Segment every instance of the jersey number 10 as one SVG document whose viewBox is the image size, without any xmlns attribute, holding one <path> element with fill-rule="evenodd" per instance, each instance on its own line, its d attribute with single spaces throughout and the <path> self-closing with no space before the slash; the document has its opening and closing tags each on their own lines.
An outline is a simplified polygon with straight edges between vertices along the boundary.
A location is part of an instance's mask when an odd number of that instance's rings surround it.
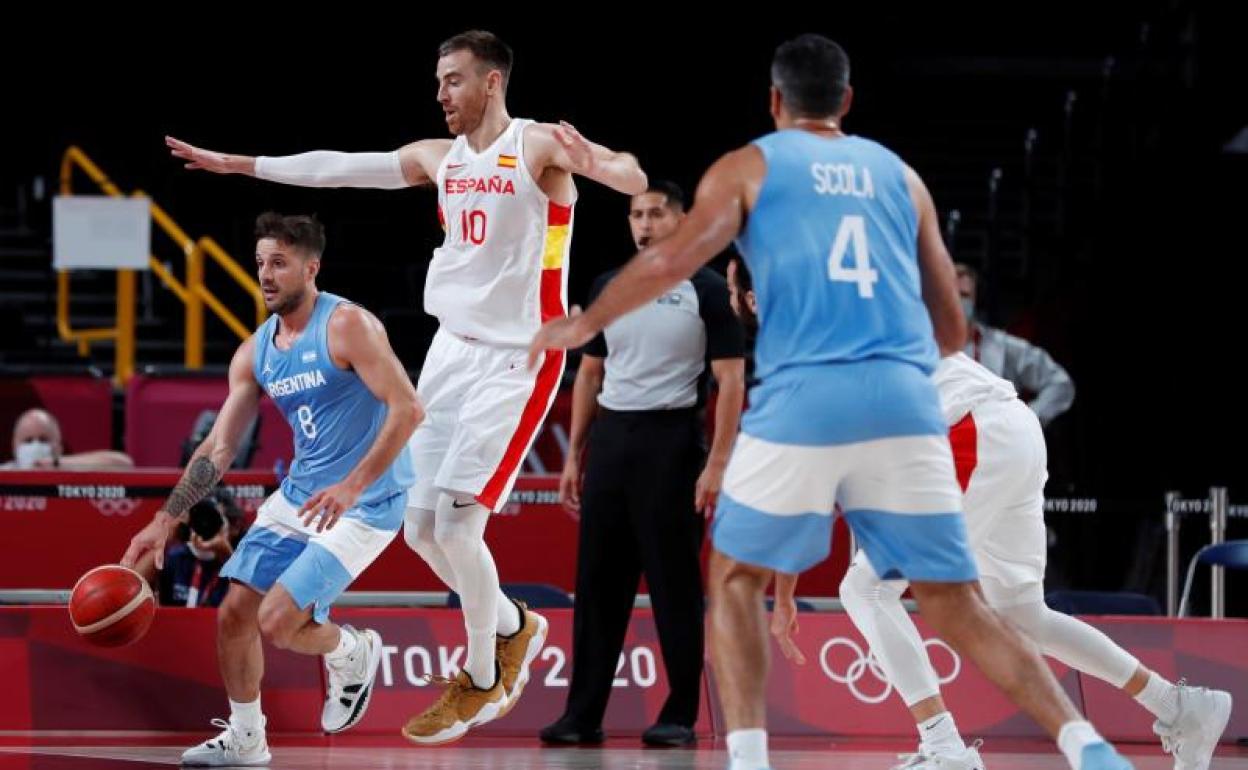
<svg viewBox="0 0 1248 770">
<path fill-rule="evenodd" d="M 478 210 L 468 211 L 461 211 L 461 240 L 477 245 L 484 244 L 486 234 L 486 212 Z"/>
</svg>

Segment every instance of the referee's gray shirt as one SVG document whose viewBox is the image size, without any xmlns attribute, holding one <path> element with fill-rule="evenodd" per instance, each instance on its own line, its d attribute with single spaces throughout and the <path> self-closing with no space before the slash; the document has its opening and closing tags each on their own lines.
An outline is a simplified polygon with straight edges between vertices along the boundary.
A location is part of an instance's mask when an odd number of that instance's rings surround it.
<svg viewBox="0 0 1248 770">
<path fill-rule="evenodd" d="M 744 357 L 744 344 L 741 324 L 731 310 L 726 279 L 704 266 L 695 274 L 652 302 L 618 319 L 607 327 L 584 348 L 586 354 L 605 359 L 604 383 L 597 400 L 601 406 L 614 411 L 646 411 L 684 408 L 702 405 L 703 384 L 710 360 Z M 597 279 L 591 289 L 589 302 L 593 301 L 617 271 L 610 271 Z"/>
</svg>

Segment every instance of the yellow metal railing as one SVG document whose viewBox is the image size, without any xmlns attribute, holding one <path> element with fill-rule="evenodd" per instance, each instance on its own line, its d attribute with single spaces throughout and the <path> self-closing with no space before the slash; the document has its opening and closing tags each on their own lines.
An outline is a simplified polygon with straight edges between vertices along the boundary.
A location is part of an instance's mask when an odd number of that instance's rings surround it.
<svg viewBox="0 0 1248 770">
<path fill-rule="evenodd" d="M 149 255 L 149 268 L 185 306 L 185 342 L 184 365 L 195 370 L 203 366 L 204 330 L 204 309 L 205 305 L 241 339 L 246 339 L 251 331 L 204 285 L 204 256 L 208 257 L 219 266 L 253 299 L 257 326 L 265 320 L 266 312 L 258 283 L 214 239 L 204 236 L 195 241 L 153 201 L 150 205 L 152 220 L 181 248 L 186 260 L 185 282 L 180 281 L 155 257 Z M 70 289 L 70 273 L 64 269 L 58 273 L 57 325 L 60 338 L 77 343 L 79 355 L 88 355 L 91 342 L 115 340 L 115 381 L 122 385 L 133 375 L 135 355 L 135 275 L 133 270 L 117 270 L 116 323 L 114 327 L 74 330 L 69 321 Z M 72 145 L 64 154 L 61 167 L 61 195 L 71 195 L 74 169 L 79 167 L 106 195 L 123 198 L 122 193 L 81 149 Z M 142 191 L 134 191 L 133 197 L 143 197 Z"/>
</svg>

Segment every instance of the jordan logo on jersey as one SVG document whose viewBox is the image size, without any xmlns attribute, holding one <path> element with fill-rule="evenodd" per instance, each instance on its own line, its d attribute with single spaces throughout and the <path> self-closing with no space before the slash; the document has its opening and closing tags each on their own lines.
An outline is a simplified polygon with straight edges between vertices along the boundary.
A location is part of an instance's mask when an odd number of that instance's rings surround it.
<svg viewBox="0 0 1248 770">
<path fill-rule="evenodd" d="M 327 383 L 322 371 L 317 369 L 310 372 L 301 372 L 292 376 L 280 379 L 267 383 L 265 387 L 271 398 L 293 394 L 323 386 Z"/>
</svg>

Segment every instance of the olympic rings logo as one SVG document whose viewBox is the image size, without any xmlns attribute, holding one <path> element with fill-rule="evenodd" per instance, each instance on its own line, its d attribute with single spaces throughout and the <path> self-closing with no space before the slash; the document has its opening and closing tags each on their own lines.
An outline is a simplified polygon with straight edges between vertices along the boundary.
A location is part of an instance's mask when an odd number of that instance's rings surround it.
<svg viewBox="0 0 1248 770">
<path fill-rule="evenodd" d="M 118 516 L 123 517 L 131 515 L 140 505 L 139 501 L 128 498 L 111 499 L 105 498 L 94 498 L 89 501 L 93 507 L 104 516 Z"/>
<path fill-rule="evenodd" d="M 820 650 L 820 664 L 826 676 L 834 682 L 846 685 L 854 697 L 861 702 L 869 704 L 878 704 L 885 701 L 892 693 L 893 686 L 872 651 L 865 651 L 856 641 L 838 636 L 827 641 Z M 945 674 L 936 671 L 939 684 L 944 685 L 955 680 L 960 673 L 962 663 L 957 653 L 942 640 L 933 638 L 923 642 L 930 661 L 932 648 L 940 648 L 946 652 L 952 664 L 950 672 Z M 830 654 L 837 647 L 846 647 L 853 658 L 843 667 L 834 666 Z M 863 692 L 858 683 L 869 674 L 883 685 L 883 690 L 877 694 Z"/>
</svg>

